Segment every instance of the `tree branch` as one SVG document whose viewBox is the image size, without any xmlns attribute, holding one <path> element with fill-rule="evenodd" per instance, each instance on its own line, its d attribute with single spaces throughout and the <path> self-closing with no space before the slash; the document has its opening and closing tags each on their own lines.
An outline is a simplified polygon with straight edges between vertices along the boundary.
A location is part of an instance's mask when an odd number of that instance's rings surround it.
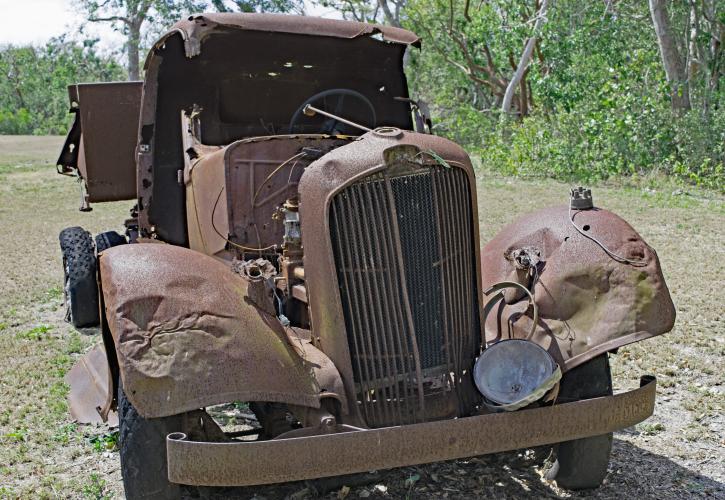
<svg viewBox="0 0 725 500">
<path fill-rule="evenodd" d="M 548 4 L 548 0 L 542 0 L 541 5 L 537 14 L 538 18 L 534 26 L 534 31 L 532 36 L 528 39 L 516 70 L 509 83 L 504 96 L 501 109 L 503 113 L 509 113 L 516 88 L 521 82 L 525 71 L 530 61 L 536 42 L 537 38 L 545 20 Z"/>
<path fill-rule="evenodd" d="M 123 16 L 115 16 L 101 17 L 89 16 L 88 21 L 93 22 L 115 22 L 119 21 L 125 24 L 129 25 L 130 21 L 127 17 Z"/>
</svg>

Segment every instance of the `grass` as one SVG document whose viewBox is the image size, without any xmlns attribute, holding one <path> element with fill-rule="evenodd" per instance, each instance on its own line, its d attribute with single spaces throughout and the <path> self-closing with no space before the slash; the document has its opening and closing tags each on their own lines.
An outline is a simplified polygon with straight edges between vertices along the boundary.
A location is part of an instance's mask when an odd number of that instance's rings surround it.
<svg viewBox="0 0 725 500">
<path fill-rule="evenodd" d="M 95 233 L 111 229 L 118 230 L 129 208 L 128 203 L 97 205 L 89 215 L 78 211 L 78 187 L 73 180 L 56 174 L 53 162 L 62 144 L 61 137 L 22 137 L 0 136 L 0 149 L 3 153 L 0 163 L 0 209 L 1 269 L 0 282 L 3 292 L 0 296 L 0 452 L 0 498 L 33 498 L 78 497 L 101 498 L 105 495 L 116 497 L 120 493 L 117 454 L 97 453 L 91 440 L 94 436 L 104 442 L 105 428 L 82 428 L 70 421 L 66 402 L 67 386 L 62 379 L 80 354 L 86 351 L 98 338 L 80 335 L 62 321 L 62 268 L 57 239 L 60 229 L 73 225 L 82 225 Z"/>
<path fill-rule="evenodd" d="M 62 227 L 81 225 L 94 233 L 111 229 L 119 230 L 131 203 L 96 204 L 90 214 L 78 212 L 79 197 L 76 182 L 56 174 L 52 163 L 63 141 L 57 137 L 0 137 L 0 200 L 0 350 L 0 498 L 108 498 L 122 495 L 114 434 L 106 428 L 75 425 L 67 415 L 65 375 L 77 358 L 99 339 L 80 335 L 62 321 L 62 271 L 57 236 Z M 614 382 L 618 388 L 636 387 L 640 373 L 655 373 L 659 375 L 658 400 L 654 418 L 617 436 L 610 478 L 597 496 L 660 492 L 664 498 L 707 493 L 713 486 L 699 476 L 725 482 L 724 429 L 725 384 L 722 361 L 725 357 L 725 333 L 721 295 L 723 283 L 721 265 L 725 259 L 724 198 L 714 193 L 677 185 L 666 179 L 648 179 L 594 186 L 595 204 L 615 211 L 629 221 L 657 251 L 678 312 L 677 323 L 672 333 L 621 349 L 613 359 Z M 568 200 L 568 185 L 548 180 L 518 180 L 481 172 L 478 183 L 481 242 L 485 242 L 520 214 Z M 440 488 L 456 488 L 436 466 L 409 468 L 390 476 L 388 496 L 423 498 Z M 491 467 L 491 496 L 498 486 L 529 477 L 505 459 L 482 457 L 449 465 L 470 475 L 454 477 L 457 482 L 473 476 L 482 484 L 486 467 Z M 675 470 L 678 478 L 668 490 L 657 482 Z M 551 495 L 551 490 L 529 483 L 540 495 Z M 360 490 L 354 487 L 348 498 L 355 498 Z"/>
</svg>

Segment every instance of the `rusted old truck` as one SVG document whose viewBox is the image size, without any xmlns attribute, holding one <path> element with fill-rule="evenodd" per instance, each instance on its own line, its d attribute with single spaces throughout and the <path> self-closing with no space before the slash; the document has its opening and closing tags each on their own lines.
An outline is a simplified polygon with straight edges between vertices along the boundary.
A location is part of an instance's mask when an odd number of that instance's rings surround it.
<svg viewBox="0 0 725 500">
<path fill-rule="evenodd" d="M 595 208 L 588 189 L 563 193 L 563 205 L 528 214 L 509 225 L 481 249 L 478 228 L 488 220 L 478 209 L 474 168 L 467 154 L 457 145 L 432 133 L 424 108 L 409 97 L 403 65 L 404 52 L 420 46 L 417 35 L 402 29 L 337 20 L 262 14 L 197 14 L 174 25 L 149 51 L 143 82 L 72 85 L 69 92 L 75 120 L 58 162 L 59 171 L 82 181 L 81 210 L 101 201 L 135 200 L 123 234 L 108 232 L 94 237 L 77 226 L 61 232 L 68 320 L 79 328 L 96 326 L 104 341 L 71 370 L 70 410 L 80 422 L 119 419 L 122 474 L 127 497 L 176 497 L 183 487 L 245 486 L 335 476 L 531 447 L 550 446 L 548 477 L 570 489 L 598 487 L 606 474 L 613 432 L 651 416 L 655 397 L 655 377 L 644 376 L 639 388 L 613 396 L 608 354 L 622 346 L 670 331 L 676 314 L 655 253 L 629 224 L 609 211 Z M 208 408 L 233 402 L 245 404 L 257 417 L 247 429 L 230 431 Z"/>
</svg>

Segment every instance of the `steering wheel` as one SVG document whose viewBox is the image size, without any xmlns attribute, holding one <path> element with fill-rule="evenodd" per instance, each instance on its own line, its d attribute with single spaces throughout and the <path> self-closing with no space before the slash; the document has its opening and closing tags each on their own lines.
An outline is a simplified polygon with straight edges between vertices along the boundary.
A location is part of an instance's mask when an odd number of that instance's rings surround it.
<svg viewBox="0 0 725 500">
<path fill-rule="evenodd" d="M 299 133 L 304 125 L 301 122 L 303 118 L 308 118 L 303 112 L 305 106 L 320 103 L 319 108 L 332 114 L 349 119 L 344 113 L 344 101 L 347 96 L 360 102 L 369 114 L 369 121 L 364 121 L 361 125 L 374 127 L 377 120 L 375 109 L 369 99 L 360 93 L 350 89 L 338 88 L 340 89 L 331 89 L 317 93 L 306 100 L 297 108 L 290 121 L 289 128 L 289 133 Z M 325 134 L 335 135 L 335 134 L 358 135 L 361 131 L 335 119 L 318 115 L 311 120 L 322 121 L 319 131 Z M 330 101 L 335 106 L 329 106 Z"/>
</svg>

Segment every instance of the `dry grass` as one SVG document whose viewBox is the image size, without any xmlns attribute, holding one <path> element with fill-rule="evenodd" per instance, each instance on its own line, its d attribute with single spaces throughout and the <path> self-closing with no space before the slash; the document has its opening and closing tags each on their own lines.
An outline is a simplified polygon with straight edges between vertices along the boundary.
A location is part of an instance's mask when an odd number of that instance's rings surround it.
<svg viewBox="0 0 725 500">
<path fill-rule="evenodd" d="M 61 320 L 61 263 L 56 235 L 65 226 L 82 225 L 93 232 L 119 228 L 130 203 L 99 204 L 90 215 L 78 212 L 78 189 L 73 180 L 56 175 L 52 163 L 62 142 L 60 138 L 0 137 L 0 330 L 0 498 L 122 496 L 117 453 L 103 450 L 105 429 L 74 425 L 67 414 L 63 376 L 77 357 L 97 340 L 77 334 Z M 674 187 L 660 183 L 665 189 L 645 190 L 633 187 L 599 186 L 594 191 L 596 203 L 623 215 L 658 252 L 679 315 L 672 333 L 621 350 L 613 359 L 616 385 L 621 388 L 636 386 L 640 373 L 656 373 L 660 379 L 656 414 L 643 425 L 617 434 L 610 473 L 604 486 L 592 494 L 597 497 L 679 498 L 697 496 L 725 496 L 724 386 L 725 332 L 720 294 L 723 284 L 721 265 L 725 252 L 723 197 L 698 191 L 673 195 Z M 377 484 L 352 488 L 348 497 L 437 498 L 569 496 L 541 479 L 532 465 L 537 461 L 529 451 L 394 470 L 383 474 Z M 527 181 L 481 176 L 479 191 L 482 241 L 488 240 L 506 223 L 523 213 L 567 200 L 567 185 L 550 181 Z M 260 495 L 270 499 L 291 494 L 303 499 L 311 493 L 302 483 L 236 492 L 241 497 Z"/>
</svg>

